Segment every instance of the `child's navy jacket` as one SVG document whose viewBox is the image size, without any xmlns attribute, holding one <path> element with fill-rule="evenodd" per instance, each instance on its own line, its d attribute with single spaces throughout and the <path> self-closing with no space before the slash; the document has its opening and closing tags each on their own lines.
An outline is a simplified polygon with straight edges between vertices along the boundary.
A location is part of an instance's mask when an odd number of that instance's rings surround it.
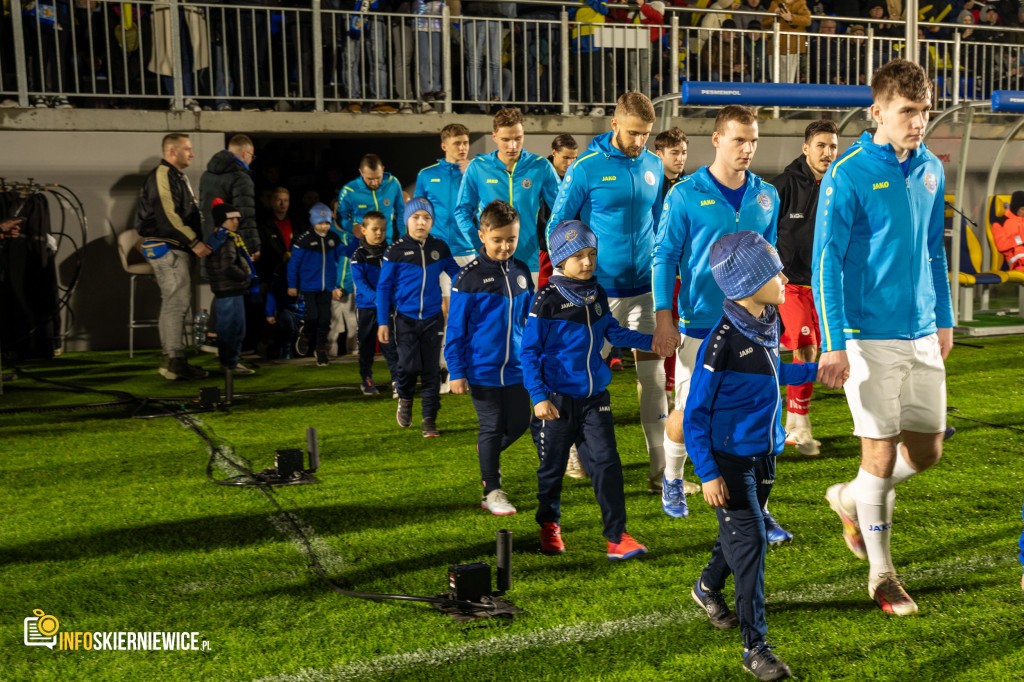
<svg viewBox="0 0 1024 682">
<path fill-rule="evenodd" d="M 356 291 L 356 308 L 377 308 L 376 302 L 377 288 L 381 272 L 383 257 L 383 248 L 379 255 L 373 255 L 365 246 L 360 246 L 354 253 L 351 259 L 352 276 Z M 382 246 L 387 249 L 386 242 Z"/>
<path fill-rule="evenodd" d="M 496 387 L 519 384 L 523 381 L 520 360 L 523 334 L 533 293 L 532 275 L 526 265 L 519 260 L 495 261 L 482 253 L 462 269 L 453 284 L 447 325 L 445 355 L 450 379 L 468 379 L 469 384 Z"/>
<path fill-rule="evenodd" d="M 814 380 L 817 372 L 817 363 L 794 364 L 780 363 L 777 347 L 769 348 L 758 344 L 744 336 L 727 317 L 723 316 L 700 346 L 684 412 L 684 435 L 687 451 L 694 463 L 695 471 L 704 483 L 721 476 L 712 452 L 719 452 L 745 458 L 759 459 L 782 452 L 785 444 L 785 434 L 780 420 L 782 407 L 779 384 L 798 385 Z"/>
<path fill-rule="evenodd" d="M 296 288 L 303 292 L 316 292 L 331 291 L 337 288 L 338 278 L 337 266 L 341 252 L 347 248 L 340 235 L 332 231 L 323 236 L 319 235 L 315 230 L 310 230 L 293 239 L 291 255 L 287 268 L 287 279 L 289 288 Z"/>
<path fill-rule="evenodd" d="M 378 325 L 388 325 L 392 300 L 398 313 L 414 319 L 427 319 L 441 312 L 440 272 L 445 271 L 454 281 L 460 269 L 445 242 L 431 235 L 426 236 L 423 245 L 406 235 L 386 249 L 378 283 L 376 304 Z"/>
<path fill-rule="evenodd" d="M 524 383 L 534 404 L 547 400 L 550 393 L 558 393 L 577 398 L 585 398 L 601 394 L 610 382 L 612 373 L 600 356 L 606 338 L 614 346 L 651 351 L 652 336 L 622 328 L 609 312 L 607 296 L 603 288 L 598 284 L 595 300 L 587 305 L 578 305 L 569 301 L 554 283 L 549 283 L 538 292 L 534 299 L 524 333 L 521 359 Z"/>
</svg>

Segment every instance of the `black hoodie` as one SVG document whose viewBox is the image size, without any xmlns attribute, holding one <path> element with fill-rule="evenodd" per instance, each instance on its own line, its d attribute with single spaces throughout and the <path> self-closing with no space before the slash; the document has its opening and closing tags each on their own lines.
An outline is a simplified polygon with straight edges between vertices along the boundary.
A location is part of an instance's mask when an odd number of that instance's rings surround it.
<svg viewBox="0 0 1024 682">
<path fill-rule="evenodd" d="M 770 181 L 778 192 L 780 200 L 776 249 L 784 266 L 783 272 L 793 285 L 811 286 L 812 252 L 816 211 L 820 185 L 807 163 L 806 156 L 802 155 L 787 166 L 784 172 Z"/>
</svg>

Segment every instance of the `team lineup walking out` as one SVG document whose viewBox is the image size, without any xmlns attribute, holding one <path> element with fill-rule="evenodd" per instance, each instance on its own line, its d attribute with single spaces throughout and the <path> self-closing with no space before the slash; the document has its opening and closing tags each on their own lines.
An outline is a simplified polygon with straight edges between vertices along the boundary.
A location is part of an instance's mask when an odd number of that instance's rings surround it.
<svg viewBox="0 0 1024 682">
<path fill-rule="evenodd" d="M 923 144 L 933 88 L 921 67 L 898 58 L 877 69 L 871 83 L 875 129 L 866 131 L 841 155 L 837 124 L 825 119 L 807 125 L 800 155 L 769 183 L 751 170 L 759 142 L 758 112 L 746 106 L 724 105 L 713 122 L 713 162 L 684 175 L 691 139 L 676 127 L 661 131 L 646 149 L 656 118 L 652 101 L 637 91 L 619 96 L 608 130 L 585 145 L 564 134 L 553 139 L 550 159 L 525 151 L 525 118 L 515 107 L 498 110 L 491 123 L 494 151 L 470 158 L 471 132 L 458 123 L 440 130 L 441 159 L 419 172 L 414 196 L 406 196 L 375 154 L 363 156 L 358 177 L 341 190 L 336 211 L 318 202 L 309 211 L 312 230 L 291 240 L 287 294 L 304 297 L 305 333 L 319 363 L 326 365 L 330 302 L 338 297 L 342 259 L 351 257 L 358 317 L 361 388 L 366 396 L 378 395 L 371 367 L 378 341 L 388 360 L 399 427 L 410 427 L 417 381 L 421 382 L 422 436 L 437 439 L 446 365 L 451 394 L 470 398 L 478 424 L 473 468 L 482 488 L 478 506 L 495 516 L 518 513 L 505 491 L 501 460 L 529 429 L 536 455 L 536 513 L 541 553 L 556 556 L 585 544 L 562 538 L 564 475 L 589 476 L 600 515 L 607 559 L 637 560 L 650 550 L 627 532 L 627 490 L 608 388 L 613 375 L 603 356 L 611 346 L 633 349 L 640 420 L 647 451 L 646 491 L 660 494 L 661 521 L 675 527 L 693 512 L 685 497 L 701 491 L 719 521 L 709 560 L 693 584 L 690 595 L 717 629 L 740 628 L 745 669 L 764 680 L 791 676 L 766 639 L 765 558 L 769 549 L 795 541 L 767 509 L 778 461 L 787 443 L 806 458 L 828 450 L 811 433 L 812 382 L 845 392 L 862 455 L 856 476 L 827 488 L 824 499 L 840 518 L 845 543 L 857 558 L 868 560 L 867 594 L 887 613 L 904 617 L 919 609 L 898 578 L 890 548 L 896 485 L 939 462 L 945 428 L 945 360 L 952 347 L 953 316 L 943 243 L 944 180 L 941 162 Z M 193 222 L 191 196 L 170 142 L 168 182 L 179 182 L 180 213 Z M 174 247 L 206 253 L 183 218 L 170 218 L 187 237 Z M 666 389 L 666 358 L 674 364 L 673 410 Z M 688 457 L 701 485 L 683 479 Z M 733 576 L 734 609 L 722 593 Z M 780 345 L 792 351 L 792 363 L 780 359 Z M 237 367 L 237 353 L 222 362 Z"/>
</svg>

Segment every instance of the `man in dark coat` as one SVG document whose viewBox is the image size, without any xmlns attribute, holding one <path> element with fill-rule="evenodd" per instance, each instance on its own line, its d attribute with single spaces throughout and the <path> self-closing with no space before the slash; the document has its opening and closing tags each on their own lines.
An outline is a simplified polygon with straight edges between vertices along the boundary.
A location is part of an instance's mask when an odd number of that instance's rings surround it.
<svg viewBox="0 0 1024 682">
<path fill-rule="evenodd" d="M 229 141 L 227 148 L 216 153 L 210 160 L 200 180 L 200 205 L 202 213 L 202 228 L 204 239 L 208 239 L 216 228 L 211 212 L 213 199 L 219 198 L 236 208 L 242 215 L 238 231 L 250 251 L 254 260 L 258 260 L 261 244 L 256 222 L 256 199 L 254 183 L 251 176 L 250 165 L 255 158 L 254 145 L 247 135 L 235 135 Z"/>
</svg>

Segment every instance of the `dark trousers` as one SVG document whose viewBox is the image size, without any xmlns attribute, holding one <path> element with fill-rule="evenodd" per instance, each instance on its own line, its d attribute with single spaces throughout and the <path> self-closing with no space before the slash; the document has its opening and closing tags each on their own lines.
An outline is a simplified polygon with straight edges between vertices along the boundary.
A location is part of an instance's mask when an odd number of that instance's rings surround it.
<svg viewBox="0 0 1024 682">
<path fill-rule="evenodd" d="M 372 369 L 377 343 L 377 335 L 378 327 L 377 312 L 375 308 L 357 308 L 357 330 L 360 377 L 372 379 Z M 389 325 L 391 337 L 389 344 L 381 344 L 381 351 L 384 356 L 390 372 L 392 381 L 398 381 L 398 354 L 394 336 L 393 325 Z"/>
<path fill-rule="evenodd" d="M 532 412 L 529 394 L 521 383 L 502 387 L 471 385 L 471 398 L 478 417 L 478 435 L 477 444 L 479 464 L 485 495 L 496 489 L 501 488 L 500 454 L 520 438 L 529 426 Z"/>
<path fill-rule="evenodd" d="M 397 344 L 399 373 L 397 388 L 400 399 L 412 401 L 417 378 L 421 379 L 422 415 L 423 419 L 435 419 L 440 406 L 440 353 L 443 341 L 444 327 L 443 315 L 439 313 L 422 321 L 399 314 L 394 317 L 395 336 Z"/>
<path fill-rule="evenodd" d="M 305 310 L 304 317 L 304 333 L 308 341 L 311 351 L 318 349 L 326 351 L 328 345 L 327 339 L 331 323 L 331 291 L 321 292 L 302 292 Z"/>
<path fill-rule="evenodd" d="M 221 365 L 227 367 L 234 367 L 238 362 L 246 330 L 245 295 L 227 296 L 221 296 L 217 295 L 216 300 L 217 317 L 216 322 L 218 355 Z"/>
<path fill-rule="evenodd" d="M 537 523 L 558 522 L 560 518 L 560 499 L 562 484 L 571 445 L 576 444 L 581 462 L 590 475 L 593 488 L 602 513 L 604 527 L 603 534 L 608 541 L 617 543 L 626 529 L 626 517 L 622 468 L 616 445 L 609 393 L 605 391 L 599 395 L 582 399 L 554 393 L 550 398 L 560 414 L 558 420 L 543 421 L 532 416 L 530 427 L 540 460 L 538 471 L 538 509 L 535 516 Z"/>
<path fill-rule="evenodd" d="M 729 575 L 733 574 L 735 586 L 735 609 L 739 620 L 745 648 L 750 648 L 765 641 L 767 630 L 764 605 L 764 570 L 766 550 L 766 536 L 762 510 L 775 479 L 775 456 L 769 456 L 756 461 L 716 452 L 714 457 L 730 494 L 727 508 L 717 507 L 719 531 L 710 560 L 701 575 L 704 587 L 712 591 L 721 591 Z"/>
</svg>

